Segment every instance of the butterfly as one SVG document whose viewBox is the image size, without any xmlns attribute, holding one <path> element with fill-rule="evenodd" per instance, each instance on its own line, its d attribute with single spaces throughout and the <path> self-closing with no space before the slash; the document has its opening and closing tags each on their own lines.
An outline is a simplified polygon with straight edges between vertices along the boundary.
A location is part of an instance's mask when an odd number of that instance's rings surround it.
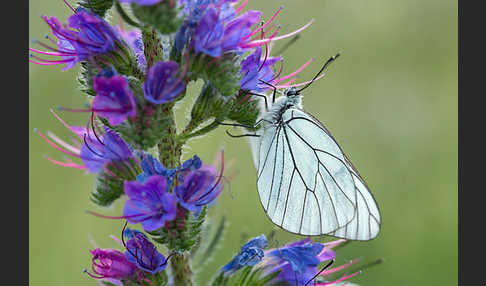
<svg viewBox="0 0 486 286">
<path fill-rule="evenodd" d="M 371 240 L 378 235 L 381 223 L 380 211 L 374 198 L 365 182 L 326 127 L 316 118 L 303 109 L 301 91 L 309 86 L 339 54 L 329 59 L 310 83 L 301 89 L 291 87 L 275 100 L 276 87 L 274 87 L 272 105 L 268 107 L 267 98 L 263 95 L 265 99 L 265 110 L 255 126 L 262 125 L 251 137 L 250 144 L 257 171 L 257 188 L 261 204 L 265 212 L 273 223 L 289 232 L 307 236 L 328 235 L 351 240 Z"/>
</svg>

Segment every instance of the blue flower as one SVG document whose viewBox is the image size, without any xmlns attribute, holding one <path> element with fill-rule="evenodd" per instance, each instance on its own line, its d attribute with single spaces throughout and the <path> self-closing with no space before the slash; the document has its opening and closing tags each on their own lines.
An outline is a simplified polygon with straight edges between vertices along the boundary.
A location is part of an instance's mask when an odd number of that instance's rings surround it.
<svg viewBox="0 0 486 286">
<path fill-rule="evenodd" d="M 196 28 L 193 41 L 194 47 L 196 53 L 203 53 L 208 55 L 212 57 L 219 57 L 222 51 L 221 44 L 222 39 L 224 35 L 223 27 L 224 23 L 219 19 L 219 16 L 216 10 L 212 8 L 209 8 L 199 22 Z"/>
<path fill-rule="evenodd" d="M 267 240 L 264 234 L 259 236 L 252 239 L 248 242 L 242 246 L 241 250 L 229 263 L 222 267 L 220 271 L 230 274 L 245 266 L 253 266 L 257 264 L 261 261 L 264 256 L 263 248 L 267 247 Z"/>
<path fill-rule="evenodd" d="M 50 17 L 44 16 L 43 18 L 52 30 L 52 34 L 57 38 L 57 42 L 47 36 L 45 37 L 50 40 L 58 47 L 53 47 L 38 41 L 36 42 L 50 51 L 43 51 L 30 48 L 31 51 L 43 55 L 57 56 L 61 58 L 60 60 L 51 60 L 43 59 L 35 55 L 30 56 L 36 60 L 30 60 L 31 62 L 42 65 L 66 64 L 64 70 L 72 68 L 77 62 L 86 60 L 95 56 L 113 51 L 117 48 L 117 42 L 121 44 L 121 39 L 117 32 L 101 17 L 82 8 L 77 8 L 74 14 L 68 18 L 68 26 L 62 25 L 56 17 Z"/>
<path fill-rule="evenodd" d="M 223 168 L 218 177 L 216 168 L 208 165 L 202 165 L 204 166 L 195 170 L 187 172 L 182 177 L 181 182 L 175 189 L 175 193 L 179 204 L 188 210 L 193 212 L 198 215 L 203 206 L 207 205 L 216 199 L 223 189 L 220 183 L 222 176 Z"/>
<path fill-rule="evenodd" d="M 173 169 L 169 169 L 164 166 L 155 158 L 151 155 L 147 153 L 143 153 L 139 152 L 139 157 L 141 157 L 141 167 L 143 172 L 137 176 L 137 181 L 141 182 L 141 183 L 145 182 L 147 178 L 153 175 L 159 175 L 165 177 L 167 180 L 170 186 L 177 172 L 181 173 L 192 170 L 198 169 L 201 167 L 202 163 L 199 157 L 195 155 L 191 158 L 187 160 L 180 166 Z"/>
<path fill-rule="evenodd" d="M 84 143 L 81 148 L 80 153 L 80 158 L 91 173 L 96 173 L 102 170 L 107 163 L 115 163 L 128 161 L 133 155 L 130 146 L 122 139 L 118 133 L 104 126 L 104 133 L 101 137 L 86 129 L 86 133 L 83 134 Z"/>
<path fill-rule="evenodd" d="M 79 169 L 86 170 L 92 173 L 97 173 L 104 169 L 106 165 L 111 163 L 116 164 L 121 164 L 133 158 L 132 149 L 120 136 L 119 134 L 105 126 L 103 134 L 96 134 L 92 129 L 85 126 L 70 126 L 55 113 L 51 110 L 55 117 L 76 136 L 79 141 L 73 140 L 74 142 L 70 144 L 59 138 L 55 135 L 49 132 L 48 135 L 51 139 L 46 136 L 36 129 L 36 131 L 48 144 L 67 155 L 78 158 L 82 161 L 83 164 L 75 163 L 68 159 L 64 162 L 58 161 L 48 157 L 48 160 L 57 165 Z"/>
<path fill-rule="evenodd" d="M 269 85 L 262 83 L 261 81 L 267 82 L 271 82 L 274 78 L 274 73 L 272 68 L 277 61 L 281 61 L 281 57 L 269 57 L 265 59 L 261 59 L 262 49 L 261 47 L 257 47 L 254 52 L 245 58 L 241 63 L 241 68 L 240 73 L 242 77 L 240 81 L 240 85 L 242 90 L 253 91 L 261 92 L 269 88 Z"/>
<path fill-rule="evenodd" d="M 130 223 L 141 223 L 144 230 L 149 231 L 153 231 L 163 227 L 167 221 L 175 220 L 176 214 L 176 199 L 174 194 L 168 192 L 170 186 L 164 176 L 155 175 L 148 178 L 143 184 L 136 181 L 125 181 L 124 190 L 129 199 L 125 203 L 123 210 L 123 218 L 127 219 Z"/>
<path fill-rule="evenodd" d="M 155 175 L 159 175 L 165 177 L 169 185 L 170 185 L 175 175 L 175 170 L 165 168 L 160 162 L 151 155 L 147 153 L 143 153 L 140 155 L 141 159 L 141 167 L 143 172 L 137 176 L 137 181 L 143 183 L 151 176 Z"/>
<path fill-rule="evenodd" d="M 141 233 L 139 233 L 127 241 L 125 255 L 128 261 L 137 265 L 138 268 L 144 271 L 154 274 L 163 270 L 164 270 L 167 265 L 167 260 L 164 255 L 157 251 L 154 245 L 148 240 L 146 236 Z"/>
<path fill-rule="evenodd" d="M 294 283 L 298 283 L 298 285 L 304 285 L 312 279 L 318 272 L 317 267 L 321 262 L 331 260 L 335 258 L 335 253 L 328 248 L 324 248 L 326 244 L 316 242 L 315 244 L 309 238 L 286 245 L 280 248 L 265 251 L 266 261 L 262 264 L 271 266 L 271 272 L 281 270 L 278 276 L 280 280 Z"/>
<path fill-rule="evenodd" d="M 176 77 L 179 67 L 177 63 L 173 61 L 168 61 L 166 62 L 157 62 L 148 71 L 143 87 L 145 98 L 153 104 L 160 104 L 172 101 L 183 92 L 186 86 L 184 79 Z"/>
<path fill-rule="evenodd" d="M 131 91 L 126 78 L 122 76 L 117 75 L 113 72 L 105 72 L 93 78 L 93 89 L 96 93 L 92 106 L 92 110 L 101 117 L 106 118 L 111 125 L 119 125 L 129 117 L 136 117 L 136 104 L 135 99 Z"/>
</svg>

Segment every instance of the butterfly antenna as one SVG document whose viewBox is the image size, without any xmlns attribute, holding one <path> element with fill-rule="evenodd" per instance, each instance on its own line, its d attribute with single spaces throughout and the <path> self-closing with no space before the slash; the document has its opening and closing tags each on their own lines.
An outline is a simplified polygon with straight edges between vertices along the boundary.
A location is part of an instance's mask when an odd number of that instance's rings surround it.
<svg viewBox="0 0 486 286">
<path fill-rule="evenodd" d="M 300 92 L 310 86 L 323 71 L 333 62 L 340 56 L 340 53 L 337 53 L 336 55 L 328 59 L 325 63 L 321 69 L 309 83 L 305 86 L 297 91 L 298 92 Z"/>
</svg>

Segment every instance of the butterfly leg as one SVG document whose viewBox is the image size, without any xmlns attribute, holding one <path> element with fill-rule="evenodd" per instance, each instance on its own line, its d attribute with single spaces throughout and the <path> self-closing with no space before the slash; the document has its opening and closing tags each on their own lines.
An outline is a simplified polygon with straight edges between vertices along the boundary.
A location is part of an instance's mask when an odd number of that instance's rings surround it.
<svg viewBox="0 0 486 286">
<path fill-rule="evenodd" d="M 275 101 L 276 94 L 277 90 L 277 87 L 272 84 L 267 82 L 260 79 L 258 80 L 268 85 L 273 88 L 272 101 L 273 104 Z"/>
<path fill-rule="evenodd" d="M 260 137 L 260 135 L 256 134 L 247 134 L 235 135 L 231 134 L 227 129 L 226 132 L 229 136 L 233 138 L 248 137 Z"/>
<path fill-rule="evenodd" d="M 266 122 L 271 123 L 271 122 L 262 118 L 257 121 L 256 122 L 253 126 L 251 125 L 242 124 L 236 123 L 228 123 L 217 121 L 218 124 L 226 126 L 239 127 L 243 127 L 249 129 L 254 129 L 258 127 L 261 123 L 261 122 L 265 121 Z"/>
<path fill-rule="evenodd" d="M 267 97 L 265 95 L 249 92 L 248 93 L 248 94 L 256 96 L 263 97 L 265 102 L 265 108 L 267 112 L 268 110 L 268 106 Z"/>
</svg>

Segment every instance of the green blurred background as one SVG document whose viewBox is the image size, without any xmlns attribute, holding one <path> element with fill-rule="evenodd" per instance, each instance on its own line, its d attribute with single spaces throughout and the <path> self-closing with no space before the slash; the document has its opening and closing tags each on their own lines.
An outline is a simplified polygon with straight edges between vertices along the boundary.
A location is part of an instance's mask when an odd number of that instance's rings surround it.
<svg viewBox="0 0 486 286">
<path fill-rule="evenodd" d="M 300 76 L 300 81 L 310 79 L 320 67 L 320 62 L 339 51 L 343 54 L 330 68 L 327 76 L 305 91 L 304 108 L 321 120 L 330 130 L 369 184 L 381 209 L 383 222 L 380 236 L 371 242 L 353 242 L 338 252 L 338 265 L 357 256 L 369 261 L 382 257 L 385 263 L 365 271 L 353 281 L 362 285 L 457 285 L 457 2 L 450 0 L 369 0 L 253 1 L 247 6 L 264 11 L 265 20 L 281 5 L 285 6 L 278 18 L 283 33 L 291 31 L 315 17 L 315 23 L 302 34 L 302 38 L 284 53 L 286 74 L 291 72 L 311 57 L 318 59 Z M 30 226 L 30 285 L 95 285 L 94 281 L 81 271 L 91 263 L 88 249 L 98 246 L 106 248 L 118 246 L 109 238 L 110 233 L 119 236 L 122 221 L 101 219 L 84 213 L 89 209 L 111 215 L 121 214 L 121 201 L 106 211 L 89 202 L 89 194 L 93 188 L 94 177 L 83 172 L 53 165 L 42 157 L 47 154 L 55 158 L 62 158 L 61 154 L 51 148 L 31 131 L 30 146 Z M 224 145 L 226 158 L 235 162 L 228 173 L 238 172 L 231 184 L 231 193 L 225 190 L 218 204 L 210 210 L 210 219 L 217 223 L 224 213 L 230 223 L 223 241 L 213 259 L 205 265 L 195 265 L 199 282 L 206 281 L 239 250 L 242 240 L 264 233 L 268 234 L 274 227 L 261 209 L 255 185 L 255 171 L 246 140 L 232 139 L 224 134 L 224 128 L 220 128 L 209 136 L 191 141 L 184 158 L 197 154 L 206 162 L 211 162 L 219 149 Z M 31 64 L 29 72 L 30 84 L 30 129 L 37 128 L 43 132 L 51 131 L 66 139 L 70 134 L 47 110 L 58 106 L 81 107 L 85 102 L 75 80 L 77 68 L 63 73 L 60 66 L 44 67 Z M 70 14 L 70 10 L 59 0 L 30 1 L 30 38 L 42 38 L 48 31 L 47 25 L 40 19 L 40 15 L 57 15 L 63 22 Z M 63 118 L 72 124 L 87 124 L 87 114 L 62 113 Z M 178 108 L 179 122 L 183 122 L 191 100 L 185 100 Z M 282 243 L 300 238 L 278 230 L 277 239 Z M 195 92 L 198 87 L 196 83 L 189 88 Z M 112 21 L 118 21 L 113 12 Z M 275 50 L 283 45 L 279 42 Z"/>
</svg>

